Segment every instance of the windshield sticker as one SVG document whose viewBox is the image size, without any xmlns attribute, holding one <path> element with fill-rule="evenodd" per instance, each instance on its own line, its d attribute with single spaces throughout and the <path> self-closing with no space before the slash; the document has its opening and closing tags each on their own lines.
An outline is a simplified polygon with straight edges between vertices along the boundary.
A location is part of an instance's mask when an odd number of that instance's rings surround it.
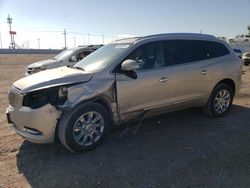
<svg viewBox="0 0 250 188">
<path fill-rule="evenodd" d="M 129 45 L 118 45 L 114 48 L 120 48 L 125 49 L 129 47 Z"/>
</svg>

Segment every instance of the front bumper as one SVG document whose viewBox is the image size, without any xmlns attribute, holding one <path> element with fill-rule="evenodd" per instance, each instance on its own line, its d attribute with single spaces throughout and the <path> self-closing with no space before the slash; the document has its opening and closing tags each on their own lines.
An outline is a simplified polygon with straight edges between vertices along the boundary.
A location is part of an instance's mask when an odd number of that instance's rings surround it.
<svg viewBox="0 0 250 188">
<path fill-rule="evenodd" d="M 49 104 L 46 105 L 38 109 L 32 109 L 28 107 L 22 107 L 18 109 L 11 106 L 9 106 L 6 110 L 7 118 L 9 123 L 13 124 L 13 128 L 17 133 L 18 134 L 23 137 L 27 140 L 31 142 L 38 143 L 52 143 L 54 140 L 55 131 L 58 119 L 60 118 L 61 112 L 56 110 L 54 107 Z"/>
</svg>

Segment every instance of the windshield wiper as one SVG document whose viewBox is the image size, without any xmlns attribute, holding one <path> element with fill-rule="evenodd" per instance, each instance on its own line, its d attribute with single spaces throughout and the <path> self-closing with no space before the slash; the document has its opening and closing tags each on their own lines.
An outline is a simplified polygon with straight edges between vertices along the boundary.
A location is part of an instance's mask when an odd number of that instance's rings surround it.
<svg viewBox="0 0 250 188">
<path fill-rule="evenodd" d="M 70 68 L 74 68 L 80 70 L 85 71 L 84 68 L 76 66 L 74 66 Z"/>
</svg>

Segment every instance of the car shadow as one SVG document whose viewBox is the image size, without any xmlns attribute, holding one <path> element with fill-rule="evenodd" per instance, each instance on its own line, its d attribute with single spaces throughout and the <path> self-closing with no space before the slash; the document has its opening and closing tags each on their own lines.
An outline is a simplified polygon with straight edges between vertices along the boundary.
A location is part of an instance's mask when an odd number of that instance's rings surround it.
<svg viewBox="0 0 250 188">
<path fill-rule="evenodd" d="M 137 128 L 137 125 L 112 132 L 99 147 L 86 153 L 78 154 L 72 154 L 59 144 L 40 145 L 34 144 L 24 141 L 17 156 L 17 164 L 19 172 L 23 174 L 32 187 L 189 187 L 198 186 L 218 187 L 222 186 L 229 187 L 236 187 L 240 185 L 244 187 L 250 186 L 250 133 L 250 108 L 234 105 L 228 115 L 224 117 L 215 119 L 209 117 L 203 116 L 199 109 L 193 109 L 172 113 L 146 120 Z"/>
</svg>

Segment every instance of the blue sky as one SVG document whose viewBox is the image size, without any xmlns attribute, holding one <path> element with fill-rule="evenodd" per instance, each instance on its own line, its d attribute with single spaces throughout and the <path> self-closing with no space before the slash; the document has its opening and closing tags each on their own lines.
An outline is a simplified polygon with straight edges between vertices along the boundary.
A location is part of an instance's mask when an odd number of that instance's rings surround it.
<svg viewBox="0 0 250 188">
<path fill-rule="evenodd" d="M 158 33 L 179 32 L 201 32 L 221 36 L 230 37 L 247 32 L 246 26 L 250 24 L 250 0 L 218 0 L 214 1 L 202 0 L 175 0 L 171 1 L 163 0 L 137 0 L 139 1 L 125 0 L 121 1 L 117 0 L 74 0 L 70 1 L 62 0 L 45 0 L 41 1 L 29 0 L 0 0 L 0 29 L 3 46 L 9 45 L 8 27 L 6 20 L 9 13 L 13 19 L 13 27 L 17 32 L 16 39 L 20 44 L 28 40 L 31 47 L 36 47 L 37 42 L 36 38 L 41 38 L 41 46 L 45 48 L 52 47 L 60 48 L 63 44 L 63 35 L 59 32 L 43 32 L 46 31 L 61 31 L 65 28 L 69 31 L 83 33 L 82 35 L 72 33 L 68 35 L 68 39 L 69 47 L 73 42 L 72 40 L 74 36 L 78 43 L 87 43 L 87 33 L 91 34 L 91 43 L 101 39 L 100 34 L 104 34 L 106 39 L 119 35 L 145 35 Z M 55 37 L 58 42 L 51 42 Z"/>
</svg>

